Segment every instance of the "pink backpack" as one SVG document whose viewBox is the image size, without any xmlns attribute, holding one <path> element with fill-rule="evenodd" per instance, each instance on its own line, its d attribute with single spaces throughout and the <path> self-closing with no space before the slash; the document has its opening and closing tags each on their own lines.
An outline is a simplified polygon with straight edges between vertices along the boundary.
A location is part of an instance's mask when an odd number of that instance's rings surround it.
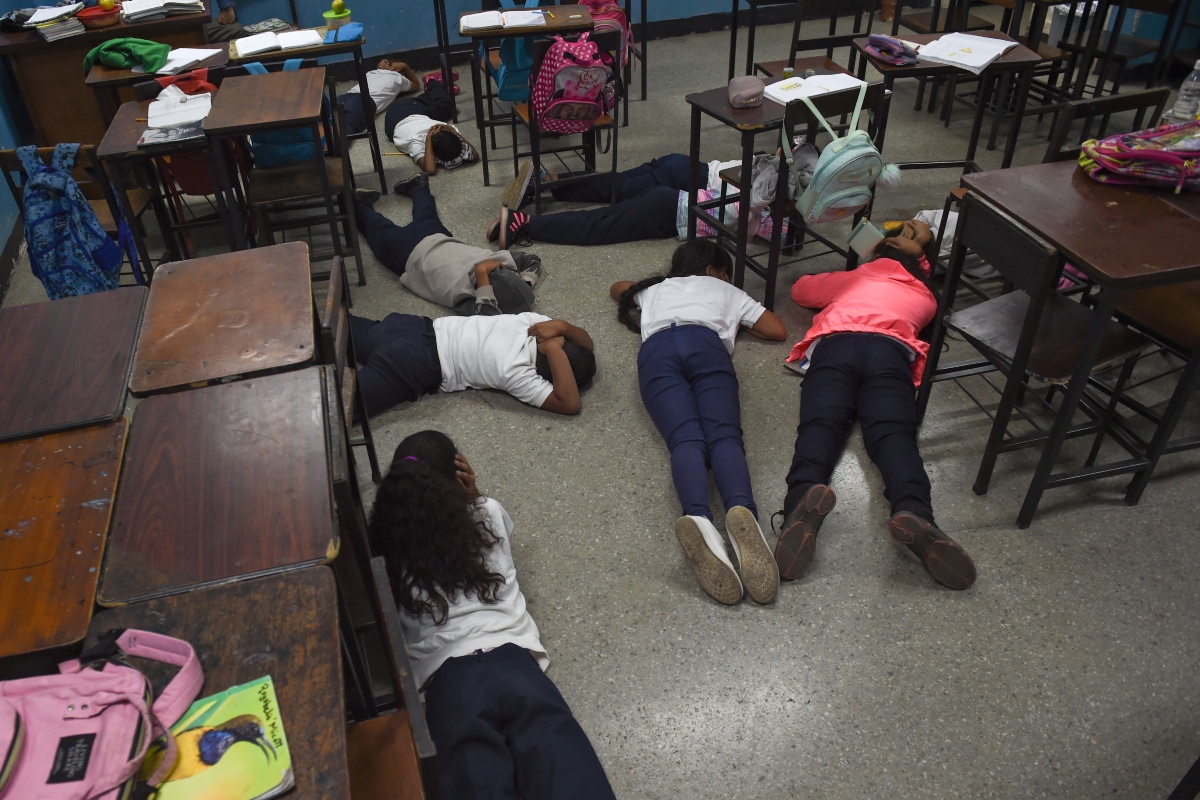
<svg viewBox="0 0 1200 800">
<path fill-rule="evenodd" d="M 0 786 L 0 800 L 125 800 L 131 793 L 135 777 L 152 740 L 166 733 L 166 755 L 147 783 L 156 788 L 175 765 L 177 747 L 169 731 L 196 698 L 205 680 L 193 647 L 183 640 L 132 629 L 111 632 L 80 658 L 60 663 L 59 674 L 0 682 Z M 121 652 L 182 667 L 151 707 L 152 690 L 148 680 L 137 670 L 113 661 Z"/>
<path fill-rule="evenodd" d="M 556 36 L 541 64 L 532 91 L 532 99 L 539 127 L 548 133 L 567 134 L 583 133 L 591 129 L 594 121 L 615 108 L 618 94 L 616 80 L 612 69 L 604 63 L 595 43 L 588 41 L 588 34 L 584 32 L 576 42 L 568 42 Z"/>
<path fill-rule="evenodd" d="M 594 21 L 593 35 L 611 31 L 618 31 L 621 35 L 620 66 L 624 67 L 629 59 L 629 50 L 634 41 L 633 30 L 622 8 L 613 0 L 582 0 L 582 5 L 587 7 Z"/>
<path fill-rule="evenodd" d="M 1200 120 L 1171 124 L 1136 132 L 1111 136 L 1099 141 L 1089 140 L 1083 144 L 1079 157 L 1079 164 L 1085 173 L 1098 182 L 1129 185 L 1152 185 L 1172 188 L 1178 194 L 1181 190 L 1200 191 Z"/>
</svg>

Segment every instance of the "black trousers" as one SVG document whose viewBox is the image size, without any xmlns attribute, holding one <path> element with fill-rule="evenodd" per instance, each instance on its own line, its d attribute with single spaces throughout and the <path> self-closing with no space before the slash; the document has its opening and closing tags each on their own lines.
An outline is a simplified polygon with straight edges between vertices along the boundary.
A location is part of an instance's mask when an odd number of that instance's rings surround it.
<svg viewBox="0 0 1200 800">
<path fill-rule="evenodd" d="M 449 659 L 437 671 L 426 687 L 426 717 L 437 750 L 441 796 L 455 800 L 611 800 L 615 797 L 593 747 L 552 681 L 544 674 L 530 653 L 511 643 L 487 652 Z"/>
<path fill-rule="evenodd" d="M 373 253 L 381 264 L 397 275 L 403 275 L 407 262 L 413 251 L 424 238 L 436 234 L 452 235 L 439 219 L 435 200 L 427 187 L 418 186 L 412 190 L 412 221 L 407 225 L 401 227 L 357 198 L 355 208 L 357 227 Z"/>
<path fill-rule="evenodd" d="M 391 313 L 381 322 L 351 315 L 351 325 L 356 357 L 359 363 L 358 382 L 368 416 L 374 416 L 402 402 L 416 401 L 423 395 L 437 392 L 442 379 L 440 364 L 432 321 L 428 317 Z"/>
<path fill-rule="evenodd" d="M 932 520 L 930 483 L 917 446 L 917 420 L 915 394 L 907 348 L 893 338 L 876 334 L 844 333 L 823 337 L 813 353 L 801 390 L 800 417 L 793 461 L 787 480 L 790 498 L 796 495 L 792 490 L 815 484 L 828 484 L 854 420 L 858 418 L 868 454 L 881 473 L 892 512 L 909 511 Z"/>
<path fill-rule="evenodd" d="M 414 115 L 424 115 L 442 122 L 453 122 L 455 106 L 453 97 L 440 82 L 432 82 L 428 90 L 417 96 L 396 99 L 387 109 L 384 129 L 388 137 L 392 138 L 396 124 L 406 117 Z"/>
</svg>

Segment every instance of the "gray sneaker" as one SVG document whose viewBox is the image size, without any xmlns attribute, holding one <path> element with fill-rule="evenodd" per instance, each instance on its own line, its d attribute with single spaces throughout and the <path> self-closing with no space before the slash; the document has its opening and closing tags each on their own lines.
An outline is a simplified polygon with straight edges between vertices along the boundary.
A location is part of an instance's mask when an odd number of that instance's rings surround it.
<svg viewBox="0 0 1200 800">
<path fill-rule="evenodd" d="M 770 548 L 755 517 L 749 509 L 737 505 L 726 511 L 726 530 L 738 561 L 738 570 L 743 586 L 752 599 L 759 604 L 769 604 L 775 600 L 779 585 L 779 570 Z"/>
<path fill-rule="evenodd" d="M 502 205 L 514 211 L 518 211 L 526 201 L 533 170 L 533 165 L 531 161 L 525 161 L 520 166 L 516 176 L 507 186 L 502 197 Z"/>
<path fill-rule="evenodd" d="M 723 540 L 711 521 L 701 516 L 686 515 L 679 518 L 674 525 L 674 530 L 703 590 L 720 603 L 731 605 L 738 603 L 744 594 L 742 584 L 731 562 L 726 554 Z"/>
</svg>

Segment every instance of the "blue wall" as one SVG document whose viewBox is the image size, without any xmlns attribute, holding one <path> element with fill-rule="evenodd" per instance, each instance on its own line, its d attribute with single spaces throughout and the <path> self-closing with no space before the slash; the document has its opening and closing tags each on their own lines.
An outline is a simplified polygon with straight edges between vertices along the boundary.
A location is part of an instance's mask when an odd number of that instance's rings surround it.
<svg viewBox="0 0 1200 800">
<path fill-rule="evenodd" d="M 7 242 L 10 233 L 19 216 L 16 203 L 6 185 L 0 185 L 0 248 Z M 20 144 L 11 112 L 8 106 L 8 91 L 0 93 L 0 141 L 0 149 L 10 149 Z"/>
</svg>

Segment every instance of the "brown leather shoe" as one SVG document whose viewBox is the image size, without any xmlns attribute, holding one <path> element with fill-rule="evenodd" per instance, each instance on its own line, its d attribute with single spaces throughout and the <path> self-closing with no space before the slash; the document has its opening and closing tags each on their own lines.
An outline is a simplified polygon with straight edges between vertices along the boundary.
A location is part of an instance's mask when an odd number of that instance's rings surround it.
<svg viewBox="0 0 1200 800">
<path fill-rule="evenodd" d="M 825 517 L 836 505 L 836 495 L 828 485 L 816 484 L 811 487 L 793 510 L 785 517 L 783 529 L 775 548 L 775 559 L 779 566 L 780 577 L 786 580 L 796 580 L 803 576 L 813 562 L 815 555 L 815 539 Z"/>
<path fill-rule="evenodd" d="M 972 560 L 963 548 L 933 524 L 909 512 L 900 512 L 892 517 L 889 524 L 889 533 L 895 542 L 905 545 L 920 558 L 925 567 L 938 582 L 952 589 L 961 590 L 969 588 L 976 581 L 976 569 Z"/>
</svg>

